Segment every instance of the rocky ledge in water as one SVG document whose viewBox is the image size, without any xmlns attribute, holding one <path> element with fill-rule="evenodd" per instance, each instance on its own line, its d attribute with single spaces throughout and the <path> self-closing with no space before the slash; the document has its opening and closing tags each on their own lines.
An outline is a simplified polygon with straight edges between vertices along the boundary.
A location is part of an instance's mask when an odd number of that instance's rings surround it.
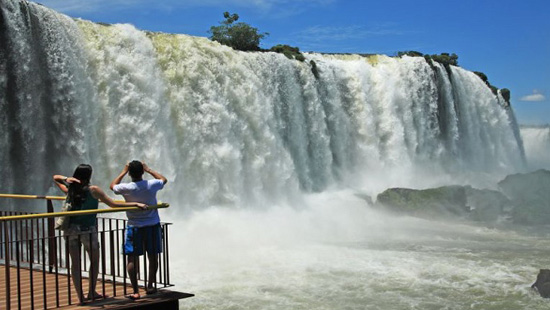
<svg viewBox="0 0 550 310">
<path fill-rule="evenodd" d="M 542 297 L 546 298 L 550 298 L 550 270 L 546 269 L 540 269 L 540 271 L 538 275 L 535 283 L 531 286 L 532 288 L 537 290 Z"/>
<path fill-rule="evenodd" d="M 456 185 L 420 190 L 404 188 L 390 188 L 378 195 L 376 205 L 381 208 L 408 215 L 425 218 L 449 218 L 488 222 L 503 221 L 509 221 L 519 224 L 550 224 L 550 170 L 540 170 L 528 173 L 510 175 L 498 183 L 499 190 L 477 189 L 470 186 L 460 186 Z"/>
</svg>

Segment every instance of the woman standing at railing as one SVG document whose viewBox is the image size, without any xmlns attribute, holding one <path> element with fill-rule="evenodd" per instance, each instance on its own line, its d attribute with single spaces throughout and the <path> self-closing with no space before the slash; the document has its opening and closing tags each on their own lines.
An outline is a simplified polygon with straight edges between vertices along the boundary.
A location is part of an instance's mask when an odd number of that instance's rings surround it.
<svg viewBox="0 0 550 310">
<path fill-rule="evenodd" d="M 96 214 L 90 215 L 84 215 L 68 217 L 69 221 L 69 228 L 63 231 L 67 240 L 69 248 L 69 254 L 71 258 L 71 271 L 73 282 L 81 305 L 86 300 L 92 300 L 104 297 L 95 291 L 99 269 L 99 248 L 96 218 Z M 127 203 L 115 202 L 104 193 L 102 189 L 97 186 L 90 184 L 92 172 L 92 166 L 85 164 L 81 164 L 75 170 L 72 177 L 68 177 L 60 175 L 53 175 L 54 182 L 63 192 L 67 194 L 67 199 L 73 207 L 73 210 L 90 210 L 98 208 L 98 201 L 101 201 L 111 207 L 120 207 L 135 206 L 143 209 L 147 209 L 147 205 L 140 203 L 133 202 Z M 85 299 L 82 290 L 80 249 L 81 243 L 84 247 L 90 260 L 89 287 L 88 294 Z"/>
</svg>

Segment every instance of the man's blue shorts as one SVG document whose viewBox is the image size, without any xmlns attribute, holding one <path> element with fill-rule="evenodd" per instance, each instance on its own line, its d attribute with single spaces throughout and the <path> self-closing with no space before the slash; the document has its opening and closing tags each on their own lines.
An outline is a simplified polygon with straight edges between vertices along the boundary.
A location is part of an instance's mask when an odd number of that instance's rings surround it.
<svg viewBox="0 0 550 310">
<path fill-rule="evenodd" d="M 143 249 L 145 248 L 148 254 L 157 254 L 162 252 L 162 233 L 161 228 L 159 223 L 155 225 L 142 227 L 136 227 L 128 225 L 126 229 L 126 234 L 124 246 L 124 254 L 129 255 L 143 255 L 144 251 Z"/>
</svg>

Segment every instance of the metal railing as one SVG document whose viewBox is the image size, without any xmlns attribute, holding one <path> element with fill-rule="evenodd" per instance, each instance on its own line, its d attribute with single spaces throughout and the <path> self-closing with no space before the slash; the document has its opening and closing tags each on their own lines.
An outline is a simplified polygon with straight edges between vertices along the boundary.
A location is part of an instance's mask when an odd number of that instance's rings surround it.
<svg viewBox="0 0 550 310">
<path fill-rule="evenodd" d="M 63 238 L 62 232 L 54 229 L 55 216 L 63 215 L 72 216 L 81 214 L 118 212 L 138 209 L 137 207 L 61 212 L 54 213 L 52 200 L 63 200 L 65 197 L 51 196 L 40 196 L 6 195 L 0 194 L 0 198 L 31 199 L 47 199 L 47 213 L 38 213 L 7 211 L 0 211 L 0 267 L 4 267 L 3 281 L 5 290 L 0 286 L 0 308 L 11 309 L 33 308 L 44 308 L 60 307 L 80 302 L 74 298 L 75 290 L 72 284 L 71 263 L 67 238 Z M 120 294 L 120 288 L 125 296 L 128 290 L 132 290 L 126 268 L 127 257 L 122 250 L 127 223 L 125 219 L 97 217 L 97 230 L 99 245 L 99 275 L 96 289 L 102 296 L 115 297 Z M 162 251 L 158 256 L 158 268 L 154 282 L 155 288 L 174 286 L 170 282 L 169 262 L 168 229 L 170 223 L 161 223 L 161 243 Z M 89 259 L 81 246 L 80 255 L 80 279 L 87 279 L 94 270 L 88 270 Z M 138 285 L 145 288 L 148 284 L 147 273 L 147 261 L 144 254 L 142 263 L 138 270 Z M 168 204 L 159 204 L 156 208 L 167 208 Z M 83 239 L 87 236 L 83 234 L 77 237 Z M 0 273 L 0 284 L 3 277 Z M 81 285 L 85 292 L 85 286 Z"/>
</svg>

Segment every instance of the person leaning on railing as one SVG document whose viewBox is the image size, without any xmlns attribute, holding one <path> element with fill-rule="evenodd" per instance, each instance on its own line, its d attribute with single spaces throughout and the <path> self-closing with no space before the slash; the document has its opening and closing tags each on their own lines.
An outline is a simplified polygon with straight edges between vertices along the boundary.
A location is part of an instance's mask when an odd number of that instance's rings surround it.
<svg viewBox="0 0 550 310">
<path fill-rule="evenodd" d="M 128 222 L 124 246 L 124 253 L 128 256 L 127 269 L 134 292 L 126 297 L 135 300 L 140 298 L 137 280 L 137 272 L 139 269 L 139 257 L 146 252 L 149 261 L 148 280 L 146 291 L 147 296 L 157 292 L 156 287 L 156 274 L 158 267 L 158 254 L 162 252 L 160 220 L 157 209 L 141 212 L 131 211 L 127 211 Z M 145 163 L 135 160 L 126 164 L 121 173 L 111 182 L 110 188 L 117 194 L 123 195 L 126 201 L 137 201 L 151 205 L 157 205 L 156 193 L 163 188 L 168 181 L 164 176 L 150 168 Z M 127 183 L 120 183 L 127 173 L 133 182 Z M 145 171 L 155 179 L 149 180 L 144 180 L 143 177 Z"/>
<path fill-rule="evenodd" d="M 104 297 L 95 291 L 99 269 L 99 247 L 97 231 L 96 214 L 91 214 L 68 217 L 69 221 L 69 228 L 63 231 L 63 235 L 66 237 L 69 247 L 69 253 L 71 260 L 71 271 L 73 282 L 81 305 L 87 300 L 92 300 Z M 98 208 L 98 200 L 113 208 L 120 207 L 129 207 L 134 206 L 143 209 L 148 209 L 146 204 L 134 202 L 117 202 L 108 197 L 100 187 L 90 184 L 92 172 L 92 167 L 87 164 L 81 164 L 75 170 L 72 177 L 60 175 L 54 175 L 53 179 L 60 190 L 67 194 L 67 199 L 72 205 L 74 210 L 92 210 Z M 88 296 L 84 297 L 81 285 L 80 247 L 81 243 L 84 247 L 90 260 L 90 274 Z"/>
</svg>

